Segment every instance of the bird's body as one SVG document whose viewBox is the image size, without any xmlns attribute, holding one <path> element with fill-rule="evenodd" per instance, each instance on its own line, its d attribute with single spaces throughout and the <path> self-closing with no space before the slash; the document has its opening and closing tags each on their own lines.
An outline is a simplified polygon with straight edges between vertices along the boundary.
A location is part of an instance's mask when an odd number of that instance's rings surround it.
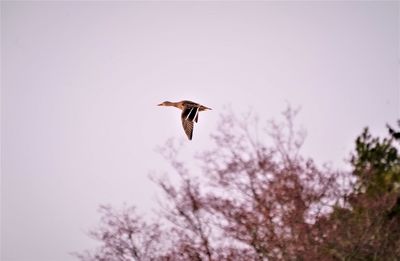
<svg viewBox="0 0 400 261">
<path fill-rule="evenodd" d="M 190 140 L 192 139 L 193 133 L 193 128 L 194 122 L 198 122 L 198 114 L 200 111 L 211 110 L 211 108 L 209 108 L 198 103 L 186 100 L 182 100 L 184 101 L 176 102 L 172 102 L 166 101 L 158 105 L 159 106 L 170 106 L 175 107 L 182 110 L 181 118 L 182 120 L 182 124 L 185 132 L 189 139 Z"/>
</svg>

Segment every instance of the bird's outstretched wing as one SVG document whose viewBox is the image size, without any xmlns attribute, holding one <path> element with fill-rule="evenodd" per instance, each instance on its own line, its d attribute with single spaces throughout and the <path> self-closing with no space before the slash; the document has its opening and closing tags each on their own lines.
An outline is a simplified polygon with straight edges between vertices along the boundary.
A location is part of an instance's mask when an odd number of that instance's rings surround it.
<svg viewBox="0 0 400 261">
<path fill-rule="evenodd" d="M 191 140 L 193 135 L 193 127 L 194 123 L 192 121 L 186 120 L 182 118 L 182 124 L 185 132 L 189 140 Z"/>
<path fill-rule="evenodd" d="M 190 140 L 191 140 L 193 135 L 193 131 L 194 121 L 198 122 L 197 121 L 199 109 L 198 107 L 191 107 L 187 106 L 182 112 L 181 118 L 182 120 L 182 124 L 185 132 L 189 139 Z"/>
</svg>

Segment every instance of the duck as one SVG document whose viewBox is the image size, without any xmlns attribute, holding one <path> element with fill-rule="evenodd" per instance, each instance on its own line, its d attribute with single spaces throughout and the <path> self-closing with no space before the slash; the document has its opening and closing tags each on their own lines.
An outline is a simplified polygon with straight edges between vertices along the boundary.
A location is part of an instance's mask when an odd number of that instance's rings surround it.
<svg viewBox="0 0 400 261">
<path fill-rule="evenodd" d="M 175 107 L 181 110 L 182 110 L 181 116 L 182 124 L 184 130 L 189 140 L 192 140 L 194 123 L 199 121 L 198 120 L 198 115 L 200 111 L 211 110 L 213 110 L 212 109 L 198 103 L 187 100 L 181 100 L 183 101 L 175 102 L 165 101 L 157 105 L 160 106 L 170 106 Z"/>
</svg>

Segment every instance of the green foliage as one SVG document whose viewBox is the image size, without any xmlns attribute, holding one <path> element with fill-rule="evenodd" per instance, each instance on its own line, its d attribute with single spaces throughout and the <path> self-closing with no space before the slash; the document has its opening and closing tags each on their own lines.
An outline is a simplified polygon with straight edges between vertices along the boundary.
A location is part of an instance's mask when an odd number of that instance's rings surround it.
<svg viewBox="0 0 400 261">
<path fill-rule="evenodd" d="M 369 195 L 378 196 L 382 193 L 398 190 L 400 183 L 400 159 L 397 148 L 394 146 L 394 142 L 400 141 L 399 135 L 388 126 L 390 136 L 387 138 L 381 139 L 377 137 L 372 137 L 367 127 L 363 132 L 356 140 L 355 156 L 354 154 L 351 161 L 354 167 L 354 171 L 353 174 L 359 178 L 358 188 L 359 192 L 365 192 Z"/>
<path fill-rule="evenodd" d="M 353 192 L 348 195 L 343 206 L 336 206 L 333 211 L 326 220 L 319 220 L 319 225 L 323 224 L 326 231 L 326 235 L 319 249 L 322 255 L 330 256 L 334 260 L 397 260 L 400 254 L 400 157 L 396 145 L 400 140 L 400 133 L 388 126 L 389 132 L 388 137 L 382 139 L 372 136 L 366 128 L 356 140 L 356 149 L 351 161 L 354 168 L 353 173 L 357 180 L 353 188 Z"/>
</svg>

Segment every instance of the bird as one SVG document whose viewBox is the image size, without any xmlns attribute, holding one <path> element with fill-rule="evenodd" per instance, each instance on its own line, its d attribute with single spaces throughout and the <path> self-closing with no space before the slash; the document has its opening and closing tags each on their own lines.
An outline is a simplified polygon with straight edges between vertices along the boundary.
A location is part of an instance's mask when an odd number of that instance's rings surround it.
<svg viewBox="0 0 400 261">
<path fill-rule="evenodd" d="M 181 100 L 183 101 L 175 102 L 165 101 L 157 105 L 160 106 L 170 106 L 175 107 L 182 110 L 181 116 L 182 124 L 184 130 L 189 140 L 192 140 L 194 122 L 198 123 L 198 115 L 200 111 L 210 110 L 212 109 L 198 103 L 187 100 Z"/>
</svg>

